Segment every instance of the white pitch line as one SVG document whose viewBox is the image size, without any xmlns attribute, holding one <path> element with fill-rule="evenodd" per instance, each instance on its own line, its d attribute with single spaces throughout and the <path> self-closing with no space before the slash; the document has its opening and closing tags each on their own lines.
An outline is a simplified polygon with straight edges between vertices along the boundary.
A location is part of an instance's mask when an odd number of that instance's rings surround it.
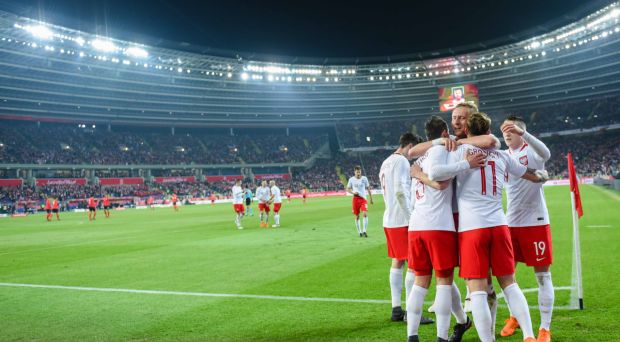
<svg viewBox="0 0 620 342">
<path fill-rule="evenodd" d="M 9 283 L 0 283 L 0 286 L 9 287 L 43 288 L 46 289 L 57 289 L 83 291 L 105 292 L 126 293 L 185 296 L 205 297 L 234 298 L 262 299 L 275 300 L 302 301 L 333 302 L 360 303 L 387 304 L 392 302 L 388 300 L 360 299 L 334 298 L 301 297 L 289 296 L 257 295 L 247 294 L 206 293 L 202 292 L 167 291 L 159 290 L 144 290 L 116 288 L 101 288 L 72 286 L 48 285 Z"/>
<path fill-rule="evenodd" d="M 5 287 L 40 288 L 41 289 L 55 289 L 81 291 L 121 293 L 149 294 L 156 295 L 170 295 L 183 296 L 206 297 L 229 298 L 263 299 L 270 300 L 306 301 L 321 302 L 362 303 L 371 304 L 390 304 L 391 300 L 363 299 L 337 298 L 306 297 L 263 295 L 241 294 L 208 293 L 200 292 L 169 291 L 161 290 L 147 290 L 114 288 L 103 288 L 72 286 L 11 283 L 0 282 L 0 286 Z M 560 310 L 569 310 L 575 308 L 568 306 L 557 306 L 553 309 Z M 571 290 L 571 286 L 562 286 L 553 288 L 557 291 L 562 290 Z M 532 288 L 530 289 L 523 289 L 524 293 L 538 292 L 538 288 Z M 499 293 L 497 298 L 503 298 L 503 294 Z M 424 303 L 429 305 L 433 303 L 429 301 Z M 538 307 L 530 306 L 533 309 Z"/>
<path fill-rule="evenodd" d="M 610 228 L 613 226 L 611 225 L 587 225 L 586 228 Z"/>
</svg>

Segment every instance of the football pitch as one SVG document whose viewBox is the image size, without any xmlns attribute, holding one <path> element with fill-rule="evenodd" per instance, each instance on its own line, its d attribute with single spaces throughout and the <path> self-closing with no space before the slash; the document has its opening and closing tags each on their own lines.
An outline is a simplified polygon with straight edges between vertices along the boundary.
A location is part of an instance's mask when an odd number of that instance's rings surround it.
<svg viewBox="0 0 620 342">
<path fill-rule="evenodd" d="M 358 237 L 350 210 L 350 197 L 311 198 L 305 206 L 298 200 L 283 204 L 280 228 L 259 229 L 258 213 L 243 220 L 244 230 L 235 229 L 232 205 L 226 204 L 181 207 L 178 213 L 169 208 L 117 211 L 107 220 L 100 210 L 96 221 L 88 222 L 87 213 L 63 213 L 62 221 L 45 222 L 44 215 L 0 219 L 0 340 L 5 341 L 155 341 L 343 341 L 406 341 L 406 328 L 404 322 L 391 322 L 388 278 L 390 262 L 386 255 L 385 237 L 382 228 L 383 201 L 376 195 L 374 205 L 369 205 L 370 225 L 367 238 Z M 620 313 L 620 285 L 618 273 L 620 261 L 620 194 L 594 186 L 581 186 L 585 215 L 580 221 L 585 311 L 569 309 L 572 261 L 572 229 L 568 186 L 545 188 L 551 218 L 554 247 L 553 281 L 556 288 L 556 305 L 551 328 L 553 341 L 615 341 Z M 537 287 L 532 270 L 519 266 L 516 277 L 530 304 L 534 329 L 538 330 Z M 507 312 L 505 302 L 501 299 L 497 326 L 498 341 L 521 341 L 520 331 L 509 339 L 498 336 Z M 420 327 L 420 339 L 426 341 L 435 341 L 435 325 Z M 478 341 L 474 328 L 465 335 L 464 341 Z M 435 298 L 432 288 L 426 298 L 429 303 Z"/>
</svg>

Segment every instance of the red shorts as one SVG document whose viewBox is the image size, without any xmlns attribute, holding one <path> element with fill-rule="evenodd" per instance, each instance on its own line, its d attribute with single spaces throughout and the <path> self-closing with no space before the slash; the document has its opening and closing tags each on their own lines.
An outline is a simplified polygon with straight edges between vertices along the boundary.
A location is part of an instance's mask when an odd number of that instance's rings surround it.
<svg viewBox="0 0 620 342">
<path fill-rule="evenodd" d="M 490 267 L 494 276 L 504 276 L 514 274 L 515 270 L 513 249 L 509 230 L 506 225 L 476 229 L 458 233 L 459 237 L 460 267 L 459 277 L 470 279 L 478 279 L 487 278 Z"/>
<path fill-rule="evenodd" d="M 281 203 L 274 203 L 274 205 L 273 209 L 274 213 L 279 213 L 281 207 Z"/>
<path fill-rule="evenodd" d="M 234 204 L 234 211 L 237 213 L 243 213 L 245 212 L 245 208 L 243 204 Z"/>
<path fill-rule="evenodd" d="M 359 196 L 355 196 L 353 197 L 352 206 L 352 211 L 354 215 L 359 215 L 361 211 L 366 212 L 367 210 L 367 200 Z"/>
<path fill-rule="evenodd" d="M 269 203 L 259 203 L 258 205 L 259 211 L 268 213 L 270 212 L 270 208 L 268 204 Z"/>
<path fill-rule="evenodd" d="M 524 263 L 528 266 L 547 266 L 552 264 L 552 239 L 549 225 L 539 225 L 541 226 L 518 227 L 510 227 L 510 232 L 514 251 L 515 261 Z"/>
<path fill-rule="evenodd" d="M 384 228 L 385 233 L 387 242 L 388 256 L 393 259 L 400 260 L 407 260 L 408 256 L 408 226 L 403 227 L 391 228 Z"/>
<path fill-rule="evenodd" d="M 458 238 L 457 233 L 449 231 L 430 230 L 428 231 L 410 231 L 408 234 L 409 244 L 408 265 L 417 275 L 426 276 L 431 275 L 434 268 L 437 277 L 444 278 L 452 276 L 454 268 L 458 265 L 458 246 L 457 242 Z"/>
</svg>

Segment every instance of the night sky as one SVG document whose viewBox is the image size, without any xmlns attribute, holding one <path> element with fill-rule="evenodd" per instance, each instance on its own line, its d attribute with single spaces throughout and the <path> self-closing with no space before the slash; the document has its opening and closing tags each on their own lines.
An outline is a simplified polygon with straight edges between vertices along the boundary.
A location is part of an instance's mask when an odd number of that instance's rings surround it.
<svg viewBox="0 0 620 342">
<path fill-rule="evenodd" d="M 361 57 L 405 54 L 430 51 L 473 44 L 499 38 L 533 29 L 556 28 L 572 20 L 577 19 L 610 2 L 602 0 L 587 1 L 581 0 L 505 1 L 501 0 L 449 1 L 378 1 L 372 6 L 360 1 L 310 1 L 300 0 L 278 1 L 248 1 L 226 0 L 215 1 L 129 0 L 122 1 L 112 0 L 98 1 L 76 0 L 24 0 L 14 1 L 0 0 L 0 9 L 17 14 L 84 31 L 142 43 L 153 43 L 160 39 L 168 41 L 242 52 L 254 52 L 262 54 L 313 57 Z"/>
</svg>

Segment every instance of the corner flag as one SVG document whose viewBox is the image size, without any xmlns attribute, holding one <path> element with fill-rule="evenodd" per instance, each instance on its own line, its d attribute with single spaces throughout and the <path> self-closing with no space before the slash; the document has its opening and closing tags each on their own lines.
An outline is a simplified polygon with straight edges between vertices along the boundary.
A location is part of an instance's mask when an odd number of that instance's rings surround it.
<svg viewBox="0 0 620 342">
<path fill-rule="evenodd" d="M 568 168 L 570 184 L 570 190 L 574 195 L 575 203 L 574 207 L 578 214 L 579 219 L 583 216 L 583 210 L 580 195 L 577 178 L 576 174 L 573 160 L 571 151 L 567 154 L 568 164 Z"/>
</svg>

